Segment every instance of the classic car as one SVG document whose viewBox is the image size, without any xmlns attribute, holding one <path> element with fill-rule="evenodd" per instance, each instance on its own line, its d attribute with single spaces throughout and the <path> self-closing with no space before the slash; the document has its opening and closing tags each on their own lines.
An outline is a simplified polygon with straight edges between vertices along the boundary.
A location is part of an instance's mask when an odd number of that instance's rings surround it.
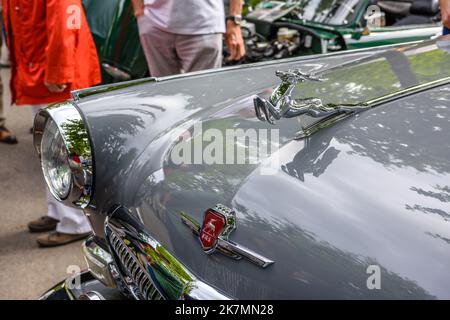
<svg viewBox="0 0 450 320">
<path fill-rule="evenodd" d="M 230 62 L 224 59 L 224 65 L 228 65 L 257 62 L 303 55 L 331 52 L 349 49 L 362 48 L 428 39 L 442 32 L 438 0 L 400 0 L 396 1 L 372 0 L 300 0 L 296 1 L 246 1 L 245 20 L 242 26 L 247 52 L 246 56 L 239 62 Z M 109 27 L 103 23 L 108 35 L 99 51 L 102 66 L 109 76 L 104 76 L 104 83 L 141 78 L 150 75 L 139 40 L 138 28 L 131 5 L 131 0 L 117 0 L 109 3 L 108 8 L 115 3 L 116 9 Z M 86 7 L 87 14 L 89 21 L 104 20 L 104 11 Z M 91 0 L 83 0 L 86 2 L 99 3 L 103 6 L 105 1 Z M 224 56 L 228 55 L 225 47 Z"/>
<path fill-rule="evenodd" d="M 249 52 L 247 59 L 256 60 L 268 57 L 283 58 L 294 55 L 301 55 L 315 53 L 323 53 L 341 50 L 361 48 L 427 39 L 441 32 L 439 5 L 438 0 L 399 0 L 395 1 L 373 0 L 336 0 L 332 1 L 324 0 L 301 0 L 297 1 L 262 1 L 255 10 L 246 16 L 246 20 L 252 24 L 248 34 L 252 37 L 248 42 Z"/>
<path fill-rule="evenodd" d="M 106 40 L 115 16 L 120 0 L 99 1 L 95 0 L 83 0 L 82 2 L 85 12 L 88 13 L 87 17 L 88 23 L 96 45 L 98 51 L 101 52 L 101 51 Z M 102 14 L 93 14 L 94 12 L 100 13 Z"/>
<path fill-rule="evenodd" d="M 450 299 L 450 265 L 450 37 L 441 36 L 435 40 L 293 58 L 159 78 L 149 78 L 75 91 L 71 100 L 45 108 L 36 116 L 34 126 L 34 145 L 40 157 L 44 176 L 53 196 L 67 205 L 82 208 L 91 222 L 94 234 L 82 245 L 89 269 L 60 282 L 44 294 L 41 299 L 356 299 Z"/>
</svg>

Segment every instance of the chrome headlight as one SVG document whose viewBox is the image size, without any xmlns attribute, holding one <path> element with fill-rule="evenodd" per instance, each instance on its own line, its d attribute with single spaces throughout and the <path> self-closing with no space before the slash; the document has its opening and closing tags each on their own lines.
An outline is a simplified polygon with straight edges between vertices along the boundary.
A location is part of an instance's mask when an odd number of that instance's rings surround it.
<svg viewBox="0 0 450 320">
<path fill-rule="evenodd" d="M 89 204 L 92 194 L 92 183 L 93 177 L 92 154 L 88 134 L 81 116 L 72 103 L 68 102 L 61 104 L 51 106 L 40 111 L 36 116 L 34 123 L 34 145 L 41 159 L 41 165 L 46 182 L 52 195 L 58 200 L 72 206 L 84 208 Z"/>
<path fill-rule="evenodd" d="M 68 156 L 62 136 L 59 132 L 57 125 L 50 117 L 47 121 L 42 139 L 40 150 L 41 154 L 41 160 L 42 168 L 46 182 L 57 198 L 66 199 L 70 191 L 70 185 L 72 181 L 72 177 L 70 167 L 68 161 Z"/>
</svg>

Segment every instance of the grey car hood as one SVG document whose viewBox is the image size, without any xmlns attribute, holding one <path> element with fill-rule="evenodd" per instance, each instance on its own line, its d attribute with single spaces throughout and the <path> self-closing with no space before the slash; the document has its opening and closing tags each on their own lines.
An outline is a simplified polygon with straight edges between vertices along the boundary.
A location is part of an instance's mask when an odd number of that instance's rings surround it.
<svg viewBox="0 0 450 320">
<path fill-rule="evenodd" d="M 433 43 L 401 48 L 408 59 L 393 64 L 398 55 L 381 51 L 329 56 L 321 59 L 305 59 L 177 78 L 137 85 L 83 98 L 77 102 L 88 126 L 94 150 L 96 175 L 94 201 L 88 212 L 97 234 L 102 237 L 104 218 L 116 204 L 129 208 L 132 215 L 143 222 L 149 233 L 202 280 L 236 298 L 260 299 L 287 298 L 450 298 L 450 225 L 450 161 L 449 133 L 450 129 L 450 87 L 442 86 L 378 106 L 325 129 L 304 140 L 293 140 L 301 127 L 300 118 L 282 119 L 274 127 L 256 119 L 252 103 L 255 94 L 262 94 L 278 84 L 274 71 L 301 67 L 304 71 L 315 70 L 328 79 L 322 84 L 303 84 L 298 94 L 320 94 L 326 102 L 357 103 L 388 95 L 398 89 L 433 82 L 450 63 L 448 53 L 439 51 Z M 280 138 L 278 151 L 261 163 L 234 165 L 176 165 L 170 161 L 174 147 L 182 136 L 192 133 L 193 126 L 200 123 L 206 128 L 278 129 Z M 206 256 L 198 241 L 181 221 L 180 213 L 184 212 L 201 222 L 205 210 L 221 203 L 233 208 L 237 215 L 237 228 L 230 239 L 276 261 L 265 270 L 244 260 L 236 261 L 217 253 Z M 381 272 L 381 289 L 368 290 L 369 266 L 378 266 Z M 439 67 L 433 72 L 426 64 L 431 58 Z M 395 70 L 399 63 L 408 63 L 410 68 Z M 271 174 L 260 174 L 263 168 L 272 168 Z"/>
</svg>

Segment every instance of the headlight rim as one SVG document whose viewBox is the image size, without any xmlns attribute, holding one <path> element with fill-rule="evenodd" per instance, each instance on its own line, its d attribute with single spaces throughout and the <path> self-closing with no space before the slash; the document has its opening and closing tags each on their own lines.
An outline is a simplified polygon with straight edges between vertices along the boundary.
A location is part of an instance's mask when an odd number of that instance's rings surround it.
<svg viewBox="0 0 450 320">
<path fill-rule="evenodd" d="M 70 190 L 67 197 L 63 199 L 52 189 L 50 184 L 46 181 L 48 187 L 52 195 L 59 201 L 64 203 L 69 206 L 83 209 L 87 207 L 91 202 L 93 194 L 94 170 L 92 148 L 89 134 L 85 122 L 73 101 L 69 101 L 60 104 L 52 105 L 46 108 L 41 109 L 34 119 L 33 143 L 40 159 L 42 171 L 46 177 L 42 164 L 41 146 L 45 128 L 49 119 L 51 119 L 55 122 L 64 142 L 65 149 L 68 156 L 68 161 L 71 174 Z"/>
</svg>

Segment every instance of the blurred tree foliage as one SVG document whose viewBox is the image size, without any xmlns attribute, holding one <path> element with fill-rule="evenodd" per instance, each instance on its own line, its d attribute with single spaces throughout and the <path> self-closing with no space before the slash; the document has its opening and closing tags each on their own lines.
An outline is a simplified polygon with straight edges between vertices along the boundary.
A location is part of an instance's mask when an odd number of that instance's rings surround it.
<svg viewBox="0 0 450 320">
<path fill-rule="evenodd" d="M 66 123 L 62 124 L 61 126 L 65 133 L 68 138 L 67 143 L 71 143 L 68 146 L 69 150 L 80 156 L 86 157 L 90 157 L 90 150 L 88 136 L 85 130 L 84 123 L 80 120 L 69 119 Z"/>
</svg>

